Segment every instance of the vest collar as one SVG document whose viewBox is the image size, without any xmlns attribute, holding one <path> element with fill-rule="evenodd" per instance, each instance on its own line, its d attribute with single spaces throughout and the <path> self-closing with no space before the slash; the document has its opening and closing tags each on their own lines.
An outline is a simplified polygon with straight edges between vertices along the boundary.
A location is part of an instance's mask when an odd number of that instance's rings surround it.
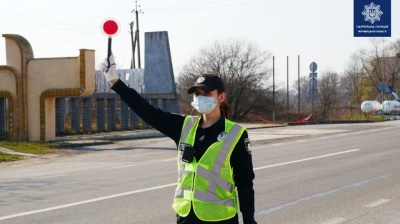
<svg viewBox="0 0 400 224">
<path fill-rule="evenodd" d="M 224 131 L 225 131 L 225 119 L 222 115 L 221 118 L 215 123 L 209 127 L 207 128 L 202 128 L 201 125 L 202 121 L 203 123 L 203 118 L 200 119 L 198 128 L 203 129 L 204 131 L 208 130 L 207 131 L 211 132 L 212 136 L 219 136 L 217 135 Z"/>
</svg>

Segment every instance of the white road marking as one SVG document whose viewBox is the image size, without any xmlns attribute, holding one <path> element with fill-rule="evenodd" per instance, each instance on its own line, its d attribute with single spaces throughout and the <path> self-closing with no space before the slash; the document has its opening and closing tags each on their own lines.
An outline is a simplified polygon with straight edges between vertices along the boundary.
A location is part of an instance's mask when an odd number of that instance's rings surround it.
<svg viewBox="0 0 400 224">
<path fill-rule="evenodd" d="M 335 219 L 328 220 L 320 224 L 338 224 L 343 222 L 344 221 L 346 220 L 344 219 L 339 217 L 337 218 L 333 218 Z"/>
<path fill-rule="evenodd" d="M 254 170 L 258 170 L 270 168 L 280 166 L 292 164 L 306 161 L 318 159 L 327 157 L 334 156 L 347 153 L 355 152 L 361 150 L 359 149 L 355 149 L 351 150 L 334 153 L 328 154 L 320 156 L 307 158 L 303 159 L 286 162 L 277 164 L 255 168 L 254 169 Z"/>
<path fill-rule="evenodd" d="M 111 199 L 113 198 L 125 196 L 144 192 L 154 190 L 160 189 L 177 185 L 176 183 L 172 183 L 170 184 L 162 185 L 154 187 L 143 189 L 132 191 L 106 196 L 78 202 L 72 203 L 41 209 L 24 212 L 0 217 L 0 220 L 4 220 L 23 216 L 35 214 L 45 212 L 71 207 L 94 202 Z"/>
<path fill-rule="evenodd" d="M 285 208 L 296 205 L 303 202 L 312 200 L 317 198 L 321 198 L 326 196 L 328 195 L 332 195 L 344 190 L 351 188 L 359 187 L 365 184 L 367 184 L 373 181 L 375 181 L 386 178 L 390 175 L 386 174 L 380 176 L 357 182 L 338 188 L 328 191 L 317 193 L 313 195 L 307 197 L 301 198 L 295 201 L 273 207 L 274 208 L 270 208 L 263 210 L 259 211 L 254 215 L 263 215 L 270 214 Z"/>
<path fill-rule="evenodd" d="M 388 199 L 380 199 L 376 201 L 368 204 L 366 205 L 365 206 L 365 207 L 370 208 L 376 207 L 387 203 L 391 200 Z"/>
<path fill-rule="evenodd" d="M 308 140 L 303 139 L 305 140 L 299 140 L 295 142 L 306 142 Z"/>
<path fill-rule="evenodd" d="M 126 168 L 129 167 L 135 166 L 135 164 L 128 164 L 130 165 L 125 165 L 113 167 L 110 167 L 110 169 Z"/>
<path fill-rule="evenodd" d="M 165 162 L 170 161 L 177 160 L 177 158 L 172 158 L 168 159 L 160 160 Z"/>
<path fill-rule="evenodd" d="M 52 175 L 46 176 L 38 177 L 35 179 L 44 179 L 58 177 L 67 176 L 64 174 L 60 174 L 58 175 Z"/>
<path fill-rule="evenodd" d="M 76 206 L 95 202 L 125 196 L 145 192 L 153 190 L 156 190 L 178 185 L 175 183 L 170 183 L 172 184 L 167 184 L 154 187 L 131 191 L 102 197 L 81 201 L 52 207 L 24 212 L 0 217 L 0 220 L 4 220 L 18 217 L 30 215 L 45 212 Z M 345 151 L 314 157 L 282 163 L 273 165 L 254 168 L 254 170 L 266 169 L 267 168 L 274 167 L 291 164 L 305 161 L 328 157 L 352 152 L 359 151 L 359 149 L 352 150 Z M 113 168 L 117 168 L 131 166 L 135 164 L 125 165 L 126 166 L 115 167 Z"/>
<path fill-rule="evenodd" d="M 271 144 L 271 146 L 278 146 L 284 144 L 282 143 L 274 143 L 276 144 Z"/>
</svg>

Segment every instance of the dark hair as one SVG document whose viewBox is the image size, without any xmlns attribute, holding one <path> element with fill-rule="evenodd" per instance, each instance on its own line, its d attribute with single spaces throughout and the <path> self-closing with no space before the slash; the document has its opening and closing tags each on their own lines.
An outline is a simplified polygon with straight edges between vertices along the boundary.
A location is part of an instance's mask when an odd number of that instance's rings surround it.
<svg viewBox="0 0 400 224">
<path fill-rule="evenodd" d="M 227 119 L 230 119 L 231 117 L 231 113 L 230 106 L 225 102 L 227 101 L 225 101 L 221 103 L 220 106 L 220 111 L 222 115 L 223 116 Z M 224 92 L 221 91 L 217 91 L 219 95 L 220 94 Z"/>
<path fill-rule="evenodd" d="M 231 115 L 230 108 L 228 104 L 224 102 L 220 104 L 220 111 L 223 116 L 227 119 L 230 119 Z"/>
</svg>

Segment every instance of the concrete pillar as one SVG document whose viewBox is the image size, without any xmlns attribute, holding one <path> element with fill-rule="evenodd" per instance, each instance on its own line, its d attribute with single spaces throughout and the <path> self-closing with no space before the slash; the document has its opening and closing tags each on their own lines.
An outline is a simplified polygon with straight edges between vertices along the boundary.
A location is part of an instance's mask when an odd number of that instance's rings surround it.
<svg viewBox="0 0 400 224">
<path fill-rule="evenodd" d="M 138 117 L 136 113 L 135 113 L 130 109 L 129 108 L 129 112 L 130 122 L 129 120 L 130 126 L 129 124 L 130 128 L 135 129 L 138 127 Z"/>
<path fill-rule="evenodd" d="M 164 103 L 172 104 L 170 105 L 164 105 L 164 107 L 169 109 L 167 111 L 175 113 L 179 113 L 179 109 L 178 102 L 176 98 L 176 93 L 177 95 L 173 70 L 172 61 L 170 50 L 168 32 L 164 31 L 165 32 L 149 32 L 145 33 L 145 59 L 144 82 L 145 88 L 144 93 L 148 93 L 150 94 L 155 93 L 170 94 L 175 96 L 175 99 Z"/>
<path fill-rule="evenodd" d="M 157 98 L 157 107 L 161 109 L 163 109 L 163 99 L 159 98 L 158 100 Z"/>
<path fill-rule="evenodd" d="M 91 98 L 83 98 L 83 112 L 82 125 L 83 131 L 84 133 L 88 133 L 92 131 L 92 126 L 91 128 L 92 121 Z"/>
<path fill-rule="evenodd" d="M 116 130 L 115 113 L 116 109 L 115 104 L 115 99 L 113 98 L 109 99 L 107 99 L 107 130 L 110 131 Z"/>
<path fill-rule="evenodd" d="M 78 98 L 71 98 L 70 103 L 71 101 L 71 126 L 72 130 L 76 133 L 80 133 L 80 99 Z"/>
<path fill-rule="evenodd" d="M 5 130 L 6 126 L 5 128 L 6 121 L 5 123 L 6 116 L 5 118 L 6 113 L 5 100 L 4 98 L 0 98 L 0 139 L 3 139 L 5 136 L 6 128 Z"/>
<path fill-rule="evenodd" d="M 142 126 L 143 130 L 144 129 L 150 128 L 150 124 L 149 126 L 143 119 L 140 119 Z M 146 99 L 150 104 L 154 106 L 153 103 L 152 99 L 146 98 Z"/>
<path fill-rule="evenodd" d="M 120 103 L 121 101 L 121 112 L 120 110 L 121 114 L 121 129 L 125 130 L 128 129 L 129 125 L 129 108 L 125 102 L 121 100 Z"/>
<path fill-rule="evenodd" d="M 65 134 L 65 98 L 56 98 L 56 135 L 62 135 L 64 132 Z"/>
<path fill-rule="evenodd" d="M 96 104 L 97 114 L 96 118 L 97 126 L 97 131 L 101 132 L 104 131 L 105 131 L 105 121 L 106 123 L 105 114 L 105 100 L 100 98 L 98 99 L 96 99 Z"/>
</svg>

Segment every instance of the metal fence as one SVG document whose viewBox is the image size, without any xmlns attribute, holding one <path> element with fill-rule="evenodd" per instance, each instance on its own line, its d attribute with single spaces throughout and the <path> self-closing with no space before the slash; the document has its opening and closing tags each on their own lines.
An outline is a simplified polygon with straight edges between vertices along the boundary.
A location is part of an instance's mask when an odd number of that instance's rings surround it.
<svg viewBox="0 0 400 224">
<path fill-rule="evenodd" d="M 7 102 L 5 98 L 0 98 L 0 140 L 6 139 L 7 137 L 6 132 L 7 134 L 6 119 L 6 108 L 7 110 L 6 104 Z"/>
<path fill-rule="evenodd" d="M 110 87 L 102 72 L 96 70 L 96 89 L 94 94 L 85 97 L 61 98 L 56 98 L 56 136 L 71 134 L 101 132 L 120 130 L 142 129 L 150 127 L 137 116 L 120 98 Z M 117 74 L 122 81 L 135 90 L 150 103 L 154 106 L 163 109 L 168 110 L 169 101 L 176 101 L 176 97 L 171 98 L 170 94 L 159 94 L 155 95 L 142 93 L 144 88 L 143 70 L 123 69 L 117 70 Z"/>
<path fill-rule="evenodd" d="M 72 134 L 82 134 L 123 130 L 142 129 L 151 127 L 144 122 L 120 99 L 119 95 L 112 91 L 108 83 L 101 72 L 96 71 L 96 88 L 95 93 L 89 96 L 68 98 L 56 98 L 56 136 L 60 136 Z M 144 88 L 143 75 L 143 71 L 128 69 L 126 70 L 117 70 L 117 73 L 122 81 L 139 92 L 139 94 L 154 106 L 167 111 L 174 112 L 178 112 L 173 105 L 177 104 L 176 94 L 146 94 L 142 93 Z M 7 99 L 0 97 L 0 139 L 7 139 L 7 130 L 8 130 L 6 118 L 7 104 Z"/>
<path fill-rule="evenodd" d="M 65 98 L 56 98 L 56 135 L 58 136 L 70 134 L 100 132 L 120 130 L 128 130 L 140 128 L 148 128 L 148 125 L 141 121 L 135 113 L 121 100 L 117 94 L 109 93 L 97 93 L 87 97 Z"/>
</svg>

